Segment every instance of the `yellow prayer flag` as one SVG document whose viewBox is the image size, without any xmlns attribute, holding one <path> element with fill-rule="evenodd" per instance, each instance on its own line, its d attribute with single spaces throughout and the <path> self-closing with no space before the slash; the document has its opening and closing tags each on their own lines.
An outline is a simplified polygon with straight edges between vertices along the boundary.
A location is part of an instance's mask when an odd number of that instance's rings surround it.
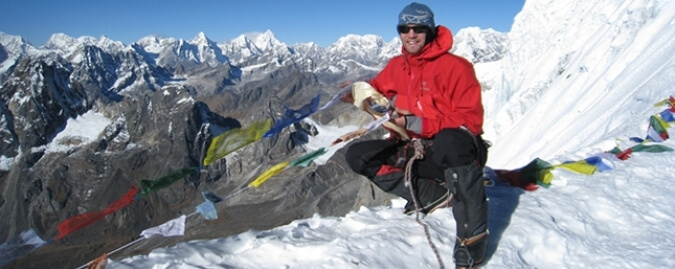
<svg viewBox="0 0 675 269">
<path fill-rule="evenodd" d="M 589 164 L 586 161 L 582 160 L 578 161 L 566 163 L 555 165 L 557 167 L 566 169 L 571 171 L 576 172 L 581 174 L 590 175 L 594 174 L 598 170 L 597 166 Z"/>
<path fill-rule="evenodd" d="M 262 138 L 263 134 L 268 131 L 271 125 L 271 120 L 269 120 L 256 122 L 244 130 L 240 128 L 230 130 L 220 135 L 213 138 L 207 151 L 207 154 L 203 161 L 204 167 L 236 150 L 245 146 Z"/>
<path fill-rule="evenodd" d="M 267 180 L 283 171 L 283 169 L 287 167 L 290 163 L 288 162 L 282 162 L 270 168 L 253 181 L 247 186 L 252 187 L 258 187 Z"/>
<path fill-rule="evenodd" d="M 551 169 L 544 169 L 546 170 L 542 171 L 543 175 L 541 182 L 547 185 L 550 185 L 554 177 L 552 173 L 551 174 Z"/>
</svg>

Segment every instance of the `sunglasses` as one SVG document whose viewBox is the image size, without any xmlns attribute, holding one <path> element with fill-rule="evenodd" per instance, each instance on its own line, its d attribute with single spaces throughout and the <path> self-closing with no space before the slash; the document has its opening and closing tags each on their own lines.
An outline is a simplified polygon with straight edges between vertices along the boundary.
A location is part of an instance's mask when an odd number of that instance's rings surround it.
<svg viewBox="0 0 675 269">
<path fill-rule="evenodd" d="M 406 25 L 401 25 L 397 26 L 397 29 L 400 34 L 408 33 L 411 29 L 416 33 L 418 34 L 427 33 L 429 29 L 427 26 L 419 25 L 410 26 Z"/>
</svg>

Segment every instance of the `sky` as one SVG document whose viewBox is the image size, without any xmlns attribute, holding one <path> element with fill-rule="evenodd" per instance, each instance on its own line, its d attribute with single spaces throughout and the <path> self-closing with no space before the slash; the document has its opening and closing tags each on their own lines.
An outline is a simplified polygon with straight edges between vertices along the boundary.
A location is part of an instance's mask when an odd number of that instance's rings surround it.
<svg viewBox="0 0 675 269">
<path fill-rule="evenodd" d="M 280 1 L 266 1 L 260 0 L 234 1 L 199 0 L 186 2 L 150 0 L 146 1 L 98 1 L 76 0 L 55 1 L 26 0 L 22 1 L 4 1 L 0 10 L 0 32 L 24 37 L 36 47 L 43 46 L 53 33 L 64 33 L 75 38 L 82 36 L 107 37 L 128 45 L 146 36 L 157 35 L 191 40 L 203 31 L 209 39 L 218 43 L 229 41 L 244 33 L 272 31 L 278 40 L 287 44 L 314 42 L 323 47 L 327 47 L 347 34 L 376 34 L 388 41 L 398 36 L 395 29 L 398 13 L 412 1 L 361 1 L 353 0 L 331 1 L 294 0 Z M 423 2 L 434 11 L 436 24 L 446 25 L 455 32 L 462 28 L 474 26 L 508 32 L 511 28 L 514 17 L 523 7 L 524 0 L 495 1 L 491 0 L 470 0 L 452 1 L 435 0 Z"/>
</svg>

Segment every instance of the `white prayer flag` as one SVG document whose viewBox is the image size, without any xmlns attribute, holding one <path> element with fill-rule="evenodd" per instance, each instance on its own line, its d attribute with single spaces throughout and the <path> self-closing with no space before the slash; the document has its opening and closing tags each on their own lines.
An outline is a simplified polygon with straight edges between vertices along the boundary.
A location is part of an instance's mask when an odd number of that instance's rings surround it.
<svg viewBox="0 0 675 269">
<path fill-rule="evenodd" d="M 186 216 L 182 214 L 182 216 L 155 227 L 150 228 L 145 230 L 141 232 L 141 236 L 145 237 L 146 239 L 151 237 L 155 235 L 160 235 L 165 237 L 178 236 L 183 236 L 185 228 L 185 224 Z"/>
</svg>

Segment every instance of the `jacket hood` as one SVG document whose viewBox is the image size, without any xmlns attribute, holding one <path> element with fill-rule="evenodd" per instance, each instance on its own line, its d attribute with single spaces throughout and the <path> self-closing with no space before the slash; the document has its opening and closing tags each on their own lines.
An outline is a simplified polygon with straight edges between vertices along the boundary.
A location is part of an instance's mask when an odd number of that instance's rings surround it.
<svg viewBox="0 0 675 269">
<path fill-rule="evenodd" d="M 436 38 L 430 43 L 426 44 L 420 53 L 415 55 L 412 55 L 407 52 L 403 46 L 402 46 L 401 50 L 403 55 L 407 58 L 410 56 L 417 56 L 422 60 L 434 59 L 440 56 L 449 52 L 452 47 L 453 43 L 453 38 L 452 33 L 449 28 L 439 25 L 436 29 Z"/>
</svg>

